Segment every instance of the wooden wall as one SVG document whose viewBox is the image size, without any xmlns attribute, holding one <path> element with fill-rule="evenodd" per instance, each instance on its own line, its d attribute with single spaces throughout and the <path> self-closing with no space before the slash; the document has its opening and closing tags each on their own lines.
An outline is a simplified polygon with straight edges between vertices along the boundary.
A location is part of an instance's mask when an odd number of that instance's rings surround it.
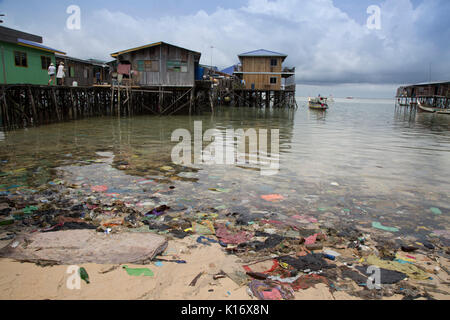
<svg viewBox="0 0 450 320">
<path fill-rule="evenodd" d="M 278 57 L 241 57 L 242 69 L 243 72 L 268 72 L 281 73 L 282 71 L 282 58 Z M 254 84 L 255 90 L 280 90 L 282 82 L 280 74 L 276 75 L 264 74 L 246 74 L 244 73 L 243 78 L 245 81 L 245 89 L 252 89 L 252 84 Z M 269 79 L 273 77 L 277 78 L 277 83 L 272 85 Z M 277 59 L 277 66 L 271 66 L 271 59 Z"/>
<path fill-rule="evenodd" d="M 406 97 L 429 96 L 435 96 L 450 97 L 450 83 L 437 83 L 435 84 L 428 84 L 420 85 L 404 86 L 397 88 L 397 97 L 401 96 L 406 95 Z"/>
<path fill-rule="evenodd" d="M 94 83 L 94 78 L 95 76 L 93 72 L 93 65 L 88 63 L 84 63 L 79 61 L 73 60 L 66 58 L 57 57 L 56 60 L 57 64 L 56 65 L 56 69 L 57 71 L 60 61 L 64 62 L 65 70 L 65 75 L 64 84 L 68 86 L 72 86 L 73 82 L 76 81 L 79 86 L 92 86 Z M 73 68 L 73 77 L 71 74 L 70 68 Z"/>
<path fill-rule="evenodd" d="M 133 71 L 137 73 L 133 82 L 138 85 L 145 86 L 194 86 L 195 82 L 195 70 L 196 58 L 194 53 L 178 47 L 162 44 L 163 45 L 146 48 L 121 55 L 119 59 L 122 61 L 127 61 L 131 63 Z M 178 63 L 182 64 L 179 71 L 174 71 Z"/>
</svg>

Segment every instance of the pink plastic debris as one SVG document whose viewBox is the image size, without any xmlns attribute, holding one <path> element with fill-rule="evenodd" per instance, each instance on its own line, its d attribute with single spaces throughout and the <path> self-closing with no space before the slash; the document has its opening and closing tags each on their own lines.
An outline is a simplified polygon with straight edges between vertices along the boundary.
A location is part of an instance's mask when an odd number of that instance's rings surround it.
<svg viewBox="0 0 450 320">
<path fill-rule="evenodd" d="M 108 189 L 108 187 L 104 185 L 100 185 L 98 186 L 94 186 L 91 188 L 92 192 L 106 192 Z"/>
</svg>

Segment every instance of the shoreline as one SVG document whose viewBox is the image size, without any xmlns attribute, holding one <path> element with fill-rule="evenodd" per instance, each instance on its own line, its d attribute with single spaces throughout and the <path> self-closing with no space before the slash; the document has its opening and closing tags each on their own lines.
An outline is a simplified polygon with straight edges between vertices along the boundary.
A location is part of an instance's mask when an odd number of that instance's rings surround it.
<svg viewBox="0 0 450 320">
<path fill-rule="evenodd" d="M 75 175 L 62 175 L 32 193 L 23 189 L 0 196 L 1 222 L 13 222 L 0 227 L 0 246 L 22 247 L 31 258 L 35 252 L 51 249 L 52 243 L 46 244 L 49 248 L 33 248 L 32 242 L 14 243 L 23 235 L 32 238 L 43 234 L 56 237 L 81 229 L 96 234 L 118 234 L 126 237 L 126 232 L 156 234 L 168 241 L 168 248 L 148 265 L 125 264 L 131 268 L 148 268 L 155 274 L 150 277 L 133 277 L 121 268 L 124 264 L 81 264 L 88 272 L 91 282 L 74 291 L 67 289 L 67 265 L 41 267 L 34 264 L 15 262 L 3 254 L 0 260 L 0 299 L 89 299 L 218 300 L 244 300 L 257 299 L 258 287 L 275 285 L 267 299 L 323 299 L 327 300 L 372 299 L 446 299 L 450 297 L 449 277 L 450 263 L 445 230 L 434 237 L 425 236 L 426 241 L 398 233 L 399 229 L 384 222 L 360 223 L 334 218 L 329 208 L 317 207 L 323 216 L 301 211 L 286 212 L 278 204 L 286 199 L 287 195 L 275 194 L 259 195 L 274 209 L 265 211 L 249 211 L 244 208 L 238 212 L 224 205 L 216 208 L 171 204 L 172 188 L 149 177 L 139 179 L 112 168 L 113 158 L 107 157 L 83 167 L 83 176 L 93 177 L 94 172 L 113 171 L 120 181 L 120 186 L 97 185 L 95 179 L 78 182 Z M 384 276 L 382 290 L 366 290 L 366 270 L 369 265 L 379 265 Z M 212 194 L 227 194 L 230 190 L 222 188 L 210 188 Z M 172 167 L 165 166 L 160 168 L 162 172 L 176 174 Z M 446 220 L 446 215 L 434 208 L 434 214 Z M 185 265 L 162 260 L 186 260 Z M 203 272 L 194 286 L 189 285 L 198 275 Z M 66 250 L 75 249 L 79 244 L 73 243 Z M 227 276 L 213 279 L 223 271 Z M 127 192 L 121 188 L 138 188 Z M 251 273 L 244 267 L 251 264 Z M 194 198 L 184 199 L 191 203 Z M 111 272 L 101 273 L 115 267 Z"/>
<path fill-rule="evenodd" d="M 249 294 L 247 285 L 239 284 L 227 276 L 215 280 L 214 276 L 223 271 L 228 275 L 236 272 L 243 271 L 242 267 L 246 264 L 237 256 L 225 253 L 223 249 L 218 244 L 206 245 L 199 245 L 195 240 L 196 236 L 191 236 L 181 240 L 170 240 L 167 248 L 164 253 L 156 258 L 149 264 L 144 265 L 126 264 L 131 268 L 148 268 L 155 274 L 151 277 L 141 276 L 131 276 L 122 268 L 124 264 L 97 264 L 91 263 L 78 265 L 88 271 L 90 284 L 81 281 L 81 288 L 72 290 L 67 288 L 67 284 L 71 275 L 68 271 L 68 266 L 60 265 L 43 267 L 32 263 L 23 263 L 10 259 L 0 258 L 0 300 L 243 300 L 259 300 Z M 392 294 L 392 288 L 387 296 L 358 296 L 348 293 L 344 289 L 334 290 L 329 286 L 322 283 L 318 283 L 308 288 L 296 291 L 292 300 L 363 300 L 367 299 L 386 300 L 401 300 L 405 298 L 402 294 Z M 427 285 L 434 300 L 450 300 L 448 284 L 450 277 L 441 269 L 437 275 L 433 275 L 435 281 Z M 187 263 L 180 264 L 158 260 L 169 260 L 173 258 L 182 259 Z M 271 264 L 262 262 L 259 270 L 257 266 L 252 266 L 253 270 L 261 271 Z M 407 280 L 409 284 L 414 287 L 427 281 Z M 188 285 L 198 276 L 199 272 L 203 272 L 194 286 Z M 450 266 L 448 259 L 445 264 L 448 270 Z M 437 276 L 442 280 L 443 284 L 436 281 Z M 418 300 L 425 300 L 425 297 L 419 297 Z M 349 284 L 349 280 L 342 283 Z M 336 264 L 343 266 L 342 262 Z"/>
</svg>

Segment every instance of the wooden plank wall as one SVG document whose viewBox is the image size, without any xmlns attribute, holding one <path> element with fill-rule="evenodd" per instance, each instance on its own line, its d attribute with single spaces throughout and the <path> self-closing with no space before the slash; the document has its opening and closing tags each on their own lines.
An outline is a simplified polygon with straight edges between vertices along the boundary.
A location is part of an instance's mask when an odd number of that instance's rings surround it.
<svg viewBox="0 0 450 320">
<path fill-rule="evenodd" d="M 439 83 L 437 84 L 433 84 L 405 86 L 399 87 L 397 90 L 397 97 L 405 93 L 407 97 L 420 96 L 433 96 L 438 95 L 436 96 L 450 97 L 450 85 L 446 83 Z"/>
<path fill-rule="evenodd" d="M 143 86 L 194 86 L 195 82 L 195 58 L 194 53 L 184 49 L 164 44 L 161 46 L 156 46 L 128 53 L 121 56 L 121 59 L 128 61 L 132 64 L 132 69 L 138 71 L 138 74 L 138 80 L 136 84 Z M 182 61 L 186 61 L 188 67 L 187 72 L 175 72 L 167 70 L 167 63 L 169 60 Z M 151 71 L 139 71 L 138 70 L 138 60 L 144 60 L 151 61 Z M 160 59 L 160 53 L 161 55 L 161 62 Z"/>
<path fill-rule="evenodd" d="M 242 72 L 271 72 L 282 73 L 282 58 L 260 57 L 242 57 Z M 247 90 L 252 88 L 252 83 L 255 84 L 255 90 L 281 90 L 281 75 L 272 75 L 264 74 L 260 75 L 244 74 L 243 78 L 246 84 L 245 86 Z M 270 77 L 277 77 L 277 84 L 270 84 Z M 271 65 L 271 59 L 277 59 L 277 66 L 273 67 Z"/>
<path fill-rule="evenodd" d="M 57 65 L 55 66 L 57 71 L 60 61 L 64 62 L 65 70 L 65 85 L 71 86 L 75 80 L 78 84 L 78 86 L 92 86 L 94 83 L 93 64 L 83 63 L 79 61 L 72 60 L 65 58 L 56 57 L 56 61 Z M 70 67 L 74 67 L 74 77 L 70 77 Z M 87 77 L 85 77 L 85 70 L 87 70 Z"/>
</svg>

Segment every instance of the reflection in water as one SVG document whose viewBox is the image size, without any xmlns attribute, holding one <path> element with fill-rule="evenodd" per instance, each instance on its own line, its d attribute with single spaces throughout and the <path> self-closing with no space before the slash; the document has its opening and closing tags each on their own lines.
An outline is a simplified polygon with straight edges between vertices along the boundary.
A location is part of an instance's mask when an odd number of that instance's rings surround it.
<svg viewBox="0 0 450 320">
<path fill-rule="evenodd" d="M 176 187 L 167 202 L 181 203 L 187 198 L 191 207 L 213 208 L 224 205 L 229 208 L 245 206 L 247 210 L 255 212 L 263 211 L 284 214 L 308 213 L 317 216 L 325 215 L 329 220 L 370 222 L 376 219 L 392 225 L 403 226 L 402 231 L 414 233 L 417 225 L 445 228 L 448 222 L 445 217 L 434 217 L 427 213 L 430 207 L 440 207 L 443 211 L 450 210 L 448 195 L 450 170 L 450 117 L 414 113 L 394 109 L 394 101 L 372 100 L 337 100 L 327 112 L 307 109 L 305 101 L 299 101 L 300 109 L 217 108 L 215 115 L 161 117 L 147 116 L 128 118 L 95 118 L 11 132 L 0 141 L 0 190 L 17 190 L 11 187 L 38 187 L 59 175 L 55 168 L 65 167 L 74 183 L 87 181 L 91 184 L 107 184 L 118 190 L 136 190 L 126 186 L 135 180 L 122 175 L 152 179 Z M 280 129 L 280 172 L 275 176 L 263 177 L 256 166 L 216 165 L 196 165 L 190 168 L 171 164 L 171 151 L 176 142 L 171 142 L 171 135 L 174 130 L 182 128 L 194 133 L 194 121 L 202 121 L 203 131 L 214 128 L 223 133 L 228 129 Z M 119 174 L 116 169 L 92 165 L 99 156 L 96 152 L 112 152 L 114 156 L 113 168 L 127 168 Z M 277 203 L 262 203 L 261 195 L 271 193 L 282 194 L 287 200 Z M 210 188 L 218 188 L 227 192 L 211 192 Z"/>
<path fill-rule="evenodd" d="M 411 127 L 412 126 L 418 126 L 422 128 L 427 129 L 434 131 L 444 131 L 448 130 L 450 120 L 448 115 L 443 114 L 439 114 L 425 113 L 417 112 L 415 108 L 396 107 L 395 112 L 395 120 L 406 124 Z"/>
<path fill-rule="evenodd" d="M 321 122 L 325 123 L 327 112 L 327 110 L 320 110 L 312 109 L 308 109 L 309 119 L 319 121 L 323 121 Z"/>
</svg>

